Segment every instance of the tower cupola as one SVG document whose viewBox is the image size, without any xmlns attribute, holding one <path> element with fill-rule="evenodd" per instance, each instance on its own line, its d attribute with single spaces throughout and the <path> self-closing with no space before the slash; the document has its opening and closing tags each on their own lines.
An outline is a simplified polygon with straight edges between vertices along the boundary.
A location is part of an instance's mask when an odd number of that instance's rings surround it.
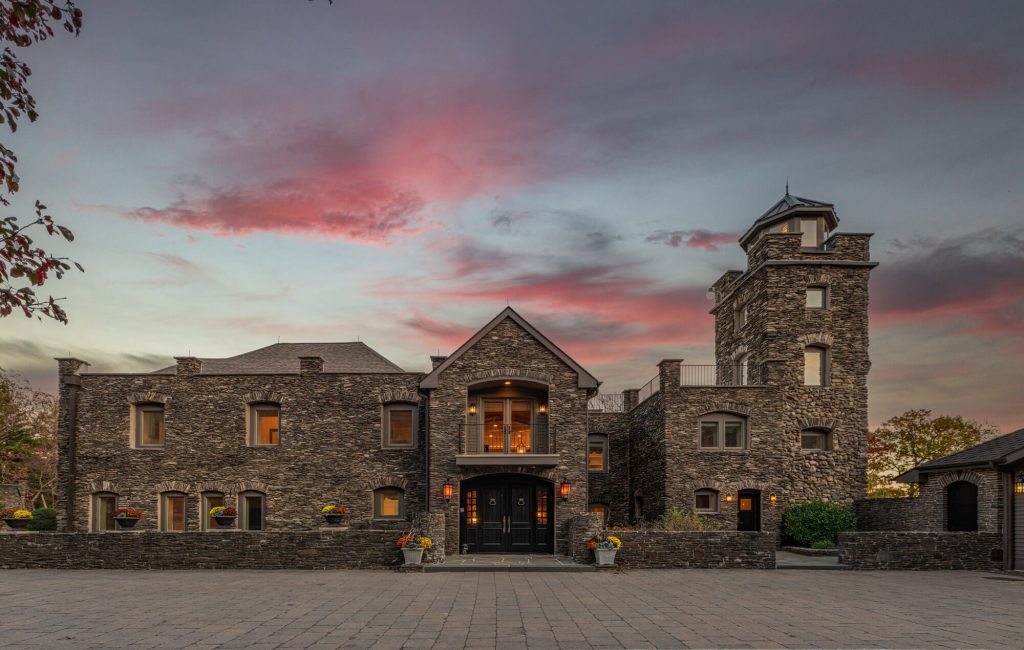
<svg viewBox="0 0 1024 650">
<path fill-rule="evenodd" d="M 801 248 L 821 248 L 829 233 L 837 227 L 839 220 L 833 204 L 790 195 L 788 188 L 783 198 L 776 203 L 757 219 L 738 241 L 745 252 L 750 245 L 759 240 L 763 235 L 771 233 L 802 233 Z"/>
</svg>

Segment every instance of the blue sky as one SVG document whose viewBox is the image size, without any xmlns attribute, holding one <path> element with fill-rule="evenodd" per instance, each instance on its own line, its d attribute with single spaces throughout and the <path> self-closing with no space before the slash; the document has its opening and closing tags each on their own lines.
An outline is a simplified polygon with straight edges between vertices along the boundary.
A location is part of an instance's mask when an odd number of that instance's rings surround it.
<svg viewBox="0 0 1024 650">
<path fill-rule="evenodd" d="M 1024 43 L 1024 11 L 1018 3 L 682 3 L 567 3 L 123 2 L 81 2 L 86 22 L 80 38 L 59 37 L 19 52 L 35 72 L 31 80 L 42 118 L 2 141 L 19 154 L 22 189 L 9 213 L 22 214 L 39 197 L 78 237 L 63 249 L 88 269 L 52 286 L 72 318 L 69 326 L 10 318 L 0 323 L 0 364 L 52 389 L 55 356 L 73 353 L 103 370 L 153 370 L 174 355 L 227 356 L 277 341 L 363 340 L 408 370 L 427 369 L 427 354 L 450 351 L 509 302 L 615 391 L 653 377 L 660 358 L 712 359 L 713 331 L 704 290 L 723 272 L 745 262 L 735 237 L 782 195 L 787 177 L 794 194 L 836 203 L 843 231 L 874 232 L 873 255 L 882 263 L 872 279 L 872 424 L 913 407 L 989 420 L 1007 430 L 1021 426 L 1024 293 Z"/>
</svg>

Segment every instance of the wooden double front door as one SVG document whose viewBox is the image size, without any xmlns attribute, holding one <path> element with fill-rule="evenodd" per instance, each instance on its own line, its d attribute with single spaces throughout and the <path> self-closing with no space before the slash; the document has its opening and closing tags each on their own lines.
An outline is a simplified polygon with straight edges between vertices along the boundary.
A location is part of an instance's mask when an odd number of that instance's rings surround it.
<svg viewBox="0 0 1024 650">
<path fill-rule="evenodd" d="M 464 481 L 461 488 L 460 521 L 461 542 L 470 553 L 553 553 L 553 484 L 546 480 L 516 475 L 494 475 Z"/>
</svg>

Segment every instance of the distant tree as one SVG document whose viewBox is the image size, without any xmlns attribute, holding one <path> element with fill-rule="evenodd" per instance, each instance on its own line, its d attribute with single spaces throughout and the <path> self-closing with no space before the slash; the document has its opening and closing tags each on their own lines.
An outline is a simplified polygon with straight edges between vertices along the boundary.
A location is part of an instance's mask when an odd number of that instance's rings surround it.
<svg viewBox="0 0 1024 650">
<path fill-rule="evenodd" d="M 957 416 L 939 416 L 931 419 L 931 410 L 911 410 L 890 419 L 868 434 L 868 497 L 875 498 L 913 495 L 916 488 L 892 482 L 895 477 L 925 462 L 952 454 L 977 444 L 999 432 L 993 427 Z"/>
<path fill-rule="evenodd" d="M 42 507 L 52 504 L 56 480 L 57 461 L 56 430 L 58 411 L 57 401 L 52 395 L 36 390 L 0 369 L 0 483 L 10 483 L 24 481 L 30 491 L 31 502 Z"/>
<path fill-rule="evenodd" d="M 73 241 L 73 233 L 68 228 L 55 224 L 45 205 L 37 200 L 35 204 L 35 217 L 20 226 L 14 215 L 0 220 L 0 317 L 6 317 L 18 309 L 27 317 L 48 317 L 67 324 L 67 315 L 52 296 L 45 298 L 36 295 L 36 290 L 54 275 L 59 280 L 73 263 L 80 271 L 84 271 L 80 264 L 51 254 L 34 244 L 30 233 L 41 226 L 51 236 L 58 235 L 69 241 Z M 21 119 L 26 117 L 33 123 L 38 117 L 35 100 L 28 90 L 27 82 L 32 70 L 19 59 L 12 48 L 25 48 L 54 36 L 54 25 L 63 25 L 64 30 L 77 36 L 82 25 L 82 11 L 70 0 L 61 5 L 51 0 L 0 0 L 0 39 L 4 46 L 0 59 L 0 124 L 6 124 L 11 132 L 15 132 Z M 16 172 L 17 156 L 0 142 L 0 206 L 10 206 L 9 197 L 19 190 L 20 180 Z"/>
</svg>

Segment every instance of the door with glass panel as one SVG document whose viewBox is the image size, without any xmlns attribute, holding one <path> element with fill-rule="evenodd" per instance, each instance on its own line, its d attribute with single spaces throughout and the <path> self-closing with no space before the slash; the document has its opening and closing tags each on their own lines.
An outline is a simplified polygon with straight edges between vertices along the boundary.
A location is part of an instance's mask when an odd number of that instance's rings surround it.
<svg viewBox="0 0 1024 650">
<path fill-rule="evenodd" d="M 531 432 L 533 412 L 532 400 L 487 398 L 483 400 L 483 416 L 482 447 L 485 453 L 532 453 L 532 439 Z"/>
<path fill-rule="evenodd" d="M 761 527 L 761 510 L 760 505 L 761 493 L 757 490 L 739 490 L 738 495 L 737 530 L 742 531 L 760 531 Z"/>
</svg>

